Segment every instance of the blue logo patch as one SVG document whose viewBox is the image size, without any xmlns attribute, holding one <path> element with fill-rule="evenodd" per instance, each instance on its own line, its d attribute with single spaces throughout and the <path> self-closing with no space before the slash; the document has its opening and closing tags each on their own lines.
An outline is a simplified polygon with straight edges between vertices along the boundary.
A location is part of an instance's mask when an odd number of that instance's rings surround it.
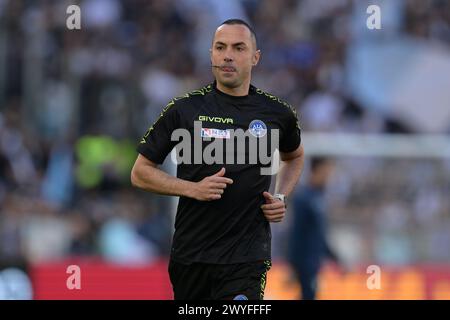
<svg viewBox="0 0 450 320">
<path fill-rule="evenodd" d="M 259 120 L 252 120 L 249 126 L 249 130 L 252 135 L 258 138 L 263 137 L 266 135 L 267 131 L 267 127 L 263 121 Z"/>
</svg>

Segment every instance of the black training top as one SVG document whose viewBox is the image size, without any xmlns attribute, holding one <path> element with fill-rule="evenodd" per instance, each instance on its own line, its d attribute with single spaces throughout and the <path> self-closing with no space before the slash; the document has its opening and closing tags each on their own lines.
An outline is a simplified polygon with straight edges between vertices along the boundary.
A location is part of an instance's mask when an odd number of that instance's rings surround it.
<svg viewBox="0 0 450 320">
<path fill-rule="evenodd" d="M 194 160 L 194 144 L 201 145 L 201 151 L 216 156 L 222 154 L 221 148 L 214 151 L 205 148 L 213 142 L 223 142 L 223 164 L 217 163 L 207 164 L 199 151 L 201 163 L 182 163 L 177 165 L 177 177 L 183 179 L 196 182 L 219 171 L 224 166 L 226 170 L 225 176 L 235 181 L 225 189 L 221 199 L 210 201 L 200 201 L 180 196 L 176 217 L 171 259 L 183 263 L 201 262 L 205 263 L 224 264 L 238 263 L 271 259 L 271 236 L 270 225 L 264 216 L 260 207 L 265 203 L 263 192 L 268 191 L 271 181 L 271 175 L 261 175 L 261 168 L 271 166 L 267 162 L 250 160 L 251 153 L 256 153 L 249 147 L 251 139 L 260 139 L 264 137 L 269 140 L 267 155 L 271 155 L 270 140 L 275 128 L 279 130 L 279 151 L 284 152 L 294 151 L 301 144 L 300 131 L 295 110 L 288 104 L 273 96 L 251 85 L 248 96 L 237 97 L 225 94 L 217 89 L 215 82 L 209 85 L 172 100 L 163 110 L 160 116 L 143 137 L 138 147 L 138 152 L 155 163 L 161 164 L 171 151 L 182 139 L 171 141 L 172 133 L 175 129 L 185 129 L 190 132 L 191 155 L 190 160 Z M 245 152 L 242 148 L 239 154 L 246 154 L 245 163 L 238 162 L 237 157 L 239 146 L 235 148 L 233 159 L 226 157 L 226 144 L 233 136 L 231 130 L 240 129 L 250 137 L 245 144 Z M 185 148 L 179 155 L 186 156 L 189 149 Z M 197 123 L 197 129 L 194 131 L 194 121 L 202 121 Z"/>
</svg>

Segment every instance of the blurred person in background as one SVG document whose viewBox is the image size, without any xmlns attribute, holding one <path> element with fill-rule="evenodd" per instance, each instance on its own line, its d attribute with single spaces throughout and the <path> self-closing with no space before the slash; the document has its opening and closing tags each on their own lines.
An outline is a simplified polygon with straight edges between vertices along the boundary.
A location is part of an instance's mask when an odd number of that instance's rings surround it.
<svg viewBox="0 0 450 320">
<path fill-rule="evenodd" d="M 294 206 L 292 227 L 290 231 L 289 242 L 289 254 L 288 258 L 295 275 L 301 286 L 302 299 L 307 300 L 312 300 L 316 298 L 317 286 L 317 278 L 321 267 L 325 259 L 330 259 L 335 262 L 340 263 L 338 257 L 330 245 L 327 239 L 327 218 L 326 205 L 324 197 L 326 185 L 334 169 L 334 163 L 330 158 L 316 157 L 311 159 L 310 175 L 306 186 L 302 186 L 295 195 L 293 201 Z"/>
</svg>

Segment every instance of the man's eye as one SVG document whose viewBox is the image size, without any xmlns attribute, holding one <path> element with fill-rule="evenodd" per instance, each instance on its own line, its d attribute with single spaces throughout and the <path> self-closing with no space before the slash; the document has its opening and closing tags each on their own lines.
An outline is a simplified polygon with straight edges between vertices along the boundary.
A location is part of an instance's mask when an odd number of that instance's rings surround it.
<svg viewBox="0 0 450 320">
<path fill-rule="evenodd" d="M 216 47 L 217 48 L 215 49 L 220 51 L 224 48 L 222 47 Z"/>
<path fill-rule="evenodd" d="M 237 50 L 240 51 L 244 51 L 244 48 L 242 47 L 237 47 Z"/>
</svg>

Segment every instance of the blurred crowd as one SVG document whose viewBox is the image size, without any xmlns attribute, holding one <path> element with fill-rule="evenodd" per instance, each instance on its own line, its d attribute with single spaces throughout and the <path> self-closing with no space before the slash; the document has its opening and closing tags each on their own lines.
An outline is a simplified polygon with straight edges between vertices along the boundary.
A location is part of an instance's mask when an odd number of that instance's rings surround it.
<svg viewBox="0 0 450 320">
<path fill-rule="evenodd" d="M 370 110 L 356 100 L 346 88 L 347 51 L 355 36 L 352 24 L 356 2 L 345 0 L 227 0 L 110 0 L 56 1 L 0 0 L 0 261 L 4 264 L 19 262 L 40 262 L 70 256 L 100 256 L 119 263 L 146 262 L 167 254 L 172 230 L 171 203 L 166 199 L 130 189 L 129 172 L 136 155 L 134 148 L 140 137 L 170 99 L 212 81 L 208 51 L 215 28 L 226 19 L 236 17 L 249 21 L 256 31 L 263 59 L 254 72 L 254 84 L 288 101 L 298 109 L 303 132 L 413 133 L 414 129 L 400 120 Z M 402 223 L 398 211 L 408 211 L 409 198 L 402 202 L 386 189 L 381 203 L 373 197 L 385 180 L 379 176 L 369 178 L 364 170 L 343 176 L 356 168 L 347 162 L 340 167 L 349 169 L 336 178 L 349 187 L 331 193 L 341 195 L 336 217 L 347 223 L 358 220 L 354 215 L 381 212 L 378 217 L 364 221 L 382 226 L 392 220 Z M 450 2 L 442 0 L 401 1 L 403 15 L 397 34 L 450 44 Z M 427 203 L 434 200 L 440 215 L 449 214 L 449 205 L 444 192 L 433 193 L 426 185 L 413 204 L 418 212 L 430 214 Z M 66 7 L 77 3 L 81 9 L 81 30 L 68 30 Z M 349 196 L 359 199 L 358 194 L 371 195 L 370 206 L 349 207 Z M 378 169 L 383 170 L 391 165 L 377 162 Z M 448 174 L 450 166 L 437 166 Z M 403 208 L 392 209 L 394 202 Z M 429 174 L 437 179 L 441 175 Z"/>
</svg>

